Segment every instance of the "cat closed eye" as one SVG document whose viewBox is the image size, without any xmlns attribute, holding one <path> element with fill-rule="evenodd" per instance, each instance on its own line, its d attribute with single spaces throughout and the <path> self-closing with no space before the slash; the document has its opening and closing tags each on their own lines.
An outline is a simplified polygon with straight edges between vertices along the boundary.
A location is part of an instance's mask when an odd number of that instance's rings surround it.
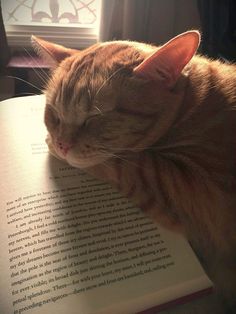
<svg viewBox="0 0 236 314">
<path fill-rule="evenodd" d="M 51 107 L 53 106 L 47 105 L 45 111 L 45 120 L 52 123 L 55 127 L 56 126 L 60 124 L 60 119 L 58 115 L 54 109 Z"/>
<path fill-rule="evenodd" d="M 98 118 L 100 114 L 95 114 L 93 115 L 92 115 L 86 118 L 85 122 L 84 120 L 84 125 L 87 126 L 93 121 L 94 121 Z"/>
</svg>

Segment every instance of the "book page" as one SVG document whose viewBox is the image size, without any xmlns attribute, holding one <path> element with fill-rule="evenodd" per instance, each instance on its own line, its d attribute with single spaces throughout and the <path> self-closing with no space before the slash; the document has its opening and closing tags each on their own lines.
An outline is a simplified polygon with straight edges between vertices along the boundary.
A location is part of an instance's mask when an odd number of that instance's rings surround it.
<svg viewBox="0 0 236 314">
<path fill-rule="evenodd" d="M 204 273 L 187 242 L 180 236 L 165 230 L 155 224 L 108 184 L 97 180 L 78 169 L 73 168 L 49 155 L 45 142 L 46 132 L 43 122 L 44 96 L 31 96 L 6 101 L 0 104 L 2 145 L 1 156 L 1 224 L 0 247 L 1 251 L 0 262 L 0 311 L 7 314 L 34 313 L 102 313 L 134 313 L 211 286 L 210 282 Z"/>
</svg>

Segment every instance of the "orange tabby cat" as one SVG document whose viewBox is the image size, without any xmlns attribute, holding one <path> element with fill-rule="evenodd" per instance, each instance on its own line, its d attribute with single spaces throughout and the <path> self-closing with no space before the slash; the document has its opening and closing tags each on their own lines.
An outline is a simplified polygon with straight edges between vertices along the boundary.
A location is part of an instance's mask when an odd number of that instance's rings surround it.
<svg viewBox="0 0 236 314">
<path fill-rule="evenodd" d="M 85 168 L 95 175 L 113 183 L 129 198 L 157 221 L 165 226 L 183 233 L 189 239 L 201 258 L 210 275 L 233 303 L 236 298 L 236 109 L 236 66 L 210 60 L 200 56 L 194 56 L 199 44 L 200 36 L 197 31 L 189 31 L 176 37 L 161 47 L 157 47 L 134 42 L 118 41 L 97 44 L 83 51 L 73 50 L 32 37 L 33 42 L 40 55 L 53 64 L 54 69 L 46 90 L 46 98 L 45 121 L 49 134 L 47 141 L 52 153 L 75 167 Z"/>
</svg>

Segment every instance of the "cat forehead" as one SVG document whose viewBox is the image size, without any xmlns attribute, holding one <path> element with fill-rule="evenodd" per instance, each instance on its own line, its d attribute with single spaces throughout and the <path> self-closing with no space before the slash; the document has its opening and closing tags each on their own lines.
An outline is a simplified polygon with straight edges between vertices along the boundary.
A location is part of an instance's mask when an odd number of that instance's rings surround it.
<svg viewBox="0 0 236 314">
<path fill-rule="evenodd" d="M 88 88 L 83 91 L 79 90 L 76 93 L 76 89 L 71 95 L 71 91 L 64 91 L 59 87 L 56 91 L 48 89 L 45 94 L 46 94 L 46 103 L 52 107 L 60 118 L 64 121 L 69 123 L 73 123 L 78 125 L 82 124 L 90 116 L 101 114 L 111 111 L 116 107 L 116 95 L 113 93 L 104 97 L 99 94 L 98 97 L 92 97 L 90 92 Z"/>
<path fill-rule="evenodd" d="M 134 50 L 135 50 L 146 53 L 148 54 L 153 52 L 157 47 L 156 47 L 153 45 L 143 43 L 134 41 L 122 40 L 116 40 L 118 41 L 105 42 L 101 43 L 100 46 L 108 49 L 112 46 L 122 47 L 128 47 Z"/>
<path fill-rule="evenodd" d="M 66 113 L 61 111 L 56 105 L 52 106 L 48 104 L 46 106 L 46 110 L 49 110 L 48 116 L 50 114 L 59 119 L 61 126 L 65 128 L 66 127 L 67 128 L 71 126 L 74 126 L 78 127 L 83 125 L 90 115 L 89 112 L 77 109 L 75 112 L 72 107 L 70 111 L 69 109 Z"/>
<path fill-rule="evenodd" d="M 144 57 L 152 53 L 157 47 L 146 44 L 132 41 L 112 41 L 110 42 L 99 43 L 94 45 L 63 60 L 58 67 L 54 71 L 53 77 L 57 79 L 63 79 L 64 76 L 68 77 L 69 74 L 72 78 L 77 72 L 80 76 L 80 78 L 85 78 L 86 75 L 93 75 L 90 77 L 96 78 L 97 74 L 105 76 L 109 71 L 113 71 L 113 67 L 121 66 L 129 66 L 133 64 L 138 61 L 137 59 Z"/>
<path fill-rule="evenodd" d="M 128 52 L 132 53 L 138 51 L 141 53 L 150 54 L 155 47 L 137 42 L 125 41 L 113 41 L 97 44 L 87 49 L 64 60 L 53 73 L 52 78 L 48 84 L 46 91 L 47 102 L 55 107 L 62 112 L 67 112 L 69 107 L 71 112 L 73 112 L 72 108 L 74 107 L 74 110 L 85 111 L 83 112 L 89 111 L 93 106 L 97 110 L 106 111 L 113 110 L 115 102 L 113 90 L 107 82 L 112 80 L 119 74 L 119 70 L 123 66 L 119 64 L 120 60 L 119 58 L 115 58 L 120 68 L 114 70 L 112 56 L 117 55 L 126 62 L 129 63 L 130 59 L 128 56 Z M 104 103 L 104 98 L 109 99 L 109 103 Z M 133 58 L 135 59 L 136 55 L 134 54 Z M 102 97 L 102 103 L 100 102 Z"/>
<path fill-rule="evenodd" d="M 101 67 L 105 67 L 111 64 L 107 61 L 122 61 L 124 58 L 127 62 L 128 56 L 133 56 L 130 60 L 132 63 L 132 58 L 138 54 L 146 56 L 154 52 L 157 47 L 151 45 L 137 42 L 133 41 L 125 41 L 119 40 L 121 41 L 114 41 L 99 43 L 92 46 L 80 52 L 69 57 L 62 61 L 61 66 L 66 72 L 71 65 L 77 62 L 78 64 L 83 63 L 84 66 L 88 65 L 95 65 L 97 62 Z"/>
</svg>

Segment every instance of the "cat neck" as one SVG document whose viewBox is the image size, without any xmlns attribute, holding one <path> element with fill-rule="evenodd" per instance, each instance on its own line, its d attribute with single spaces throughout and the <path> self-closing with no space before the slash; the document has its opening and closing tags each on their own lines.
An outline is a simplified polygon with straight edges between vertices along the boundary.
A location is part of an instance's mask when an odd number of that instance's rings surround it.
<svg viewBox="0 0 236 314">
<path fill-rule="evenodd" d="M 147 138 L 143 140 L 143 145 L 149 149 L 150 147 L 157 148 L 179 146 L 180 144 L 185 146 L 194 142 L 194 145 L 198 145 L 196 139 L 203 142 L 211 141 L 215 142 L 215 136 L 222 138 L 222 134 L 229 137 L 229 141 L 233 141 L 233 132 L 236 131 L 236 109 L 236 95 L 236 75 L 235 66 L 231 65 L 223 64 L 218 61 L 212 61 L 205 58 L 196 56 L 189 65 L 183 72 L 183 74 L 175 87 L 171 93 L 162 95 L 162 100 L 167 100 L 161 108 L 154 125 Z M 157 88 L 155 88 L 156 92 L 156 97 L 160 96 Z M 227 124 L 227 130 L 224 129 Z M 223 145 L 223 142 L 218 145 Z"/>
<path fill-rule="evenodd" d="M 147 112 L 150 116 L 150 125 L 146 134 L 143 139 L 139 139 L 138 143 L 138 147 L 145 148 L 143 150 L 149 149 L 150 147 L 155 146 L 158 141 L 165 136 L 175 123 L 178 119 L 180 109 L 185 98 L 186 90 L 188 83 L 188 77 L 183 74 L 171 91 L 165 87 L 163 87 L 163 83 L 153 81 L 145 88 L 143 93 L 144 95 L 140 101 L 140 107 L 144 107 L 147 108 Z M 145 99 L 145 103 L 143 104 L 143 99 Z"/>
<path fill-rule="evenodd" d="M 223 106 L 231 106 L 236 105 L 236 65 L 229 64 L 223 63 L 217 60 L 213 61 L 203 57 L 197 56 L 193 58 L 190 67 L 190 69 L 188 74 L 189 78 L 189 83 L 187 91 L 187 96 L 192 98 L 192 106 L 206 106 L 214 102 Z"/>
</svg>

